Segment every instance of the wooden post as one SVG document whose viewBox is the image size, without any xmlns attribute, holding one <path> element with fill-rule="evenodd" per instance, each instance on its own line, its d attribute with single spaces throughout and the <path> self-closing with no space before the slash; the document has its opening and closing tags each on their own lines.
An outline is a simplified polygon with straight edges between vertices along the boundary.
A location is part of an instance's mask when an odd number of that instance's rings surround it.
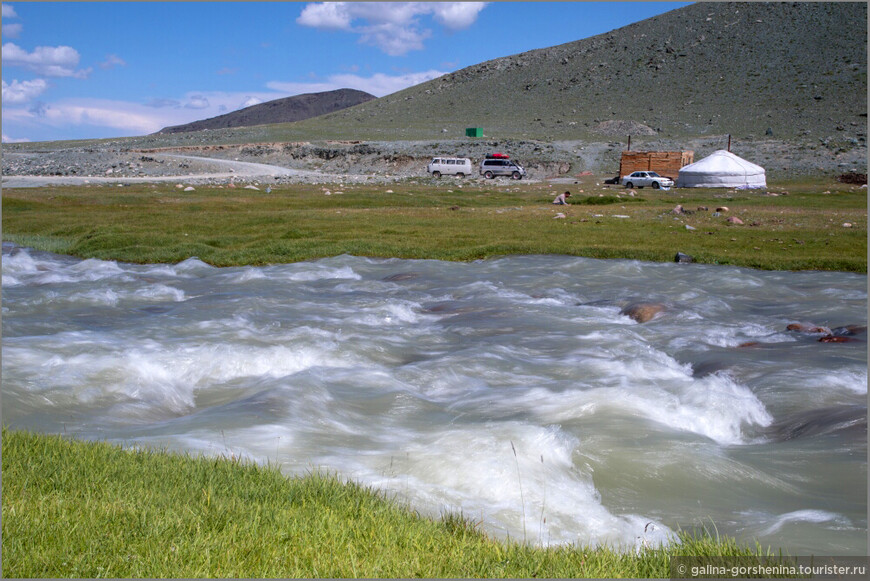
<svg viewBox="0 0 870 581">
<path fill-rule="evenodd" d="M 628 138 L 628 142 L 627 151 L 630 151 L 631 149 L 631 137 L 629 134 Z"/>
</svg>

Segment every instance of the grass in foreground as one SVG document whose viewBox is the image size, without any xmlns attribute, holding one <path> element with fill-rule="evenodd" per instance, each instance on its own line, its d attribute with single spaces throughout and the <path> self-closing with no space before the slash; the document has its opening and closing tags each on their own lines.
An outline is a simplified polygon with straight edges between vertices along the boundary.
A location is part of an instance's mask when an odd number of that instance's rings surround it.
<svg viewBox="0 0 870 581">
<path fill-rule="evenodd" d="M 132 451 L 102 443 L 87 443 L 3 428 L 2 437 L 2 508 L 3 576 L 19 578 L 168 577 L 249 577 L 425 577 L 518 578 L 612 577 L 668 578 L 671 555 L 766 556 L 760 549 L 741 548 L 733 540 L 683 534 L 673 548 L 646 548 L 636 552 L 619 552 L 605 548 L 561 547 L 535 548 L 518 543 L 492 540 L 461 515 L 449 514 L 438 520 L 425 518 L 370 489 L 320 474 L 288 479 L 275 468 L 242 463 L 232 459 L 193 458 L 151 450 Z"/>
<path fill-rule="evenodd" d="M 438 182 L 413 180 L 394 185 L 297 185 L 274 188 L 273 192 L 200 186 L 193 192 L 182 192 L 170 184 L 117 187 L 59 187 L 3 191 L 3 239 L 17 244 L 76 256 L 139 263 L 173 263 L 194 256 L 216 266 L 257 265 L 292 262 L 344 254 L 415 259 L 470 260 L 513 254 L 557 254 L 670 262 L 678 251 L 691 255 L 699 262 L 778 270 L 833 270 L 865 273 L 867 269 L 867 190 L 834 182 L 809 181 L 779 185 L 760 192 L 713 189 L 639 190 L 632 199 L 622 187 L 597 185 L 592 178 L 571 186 L 505 181 L 444 180 Z M 550 200 L 563 189 L 572 189 L 574 204 L 554 207 Z M 692 214 L 671 214 L 677 203 Z M 730 215 L 741 218 L 743 225 L 725 222 Z M 720 217 L 712 214 L 719 205 L 729 207 Z"/>
</svg>

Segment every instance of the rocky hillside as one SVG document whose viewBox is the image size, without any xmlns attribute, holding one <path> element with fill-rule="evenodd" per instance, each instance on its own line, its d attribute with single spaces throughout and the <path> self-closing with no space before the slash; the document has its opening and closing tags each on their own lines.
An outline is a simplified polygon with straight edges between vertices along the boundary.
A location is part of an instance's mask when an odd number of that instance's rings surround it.
<svg viewBox="0 0 870 581">
<path fill-rule="evenodd" d="M 827 2 L 760 2 L 738 3 L 700 2 L 602 35 L 481 63 L 369 103 L 303 123 L 325 129 L 341 127 L 347 132 L 416 130 L 416 138 L 458 133 L 465 127 L 483 127 L 485 135 L 549 140 L 580 138 L 586 139 L 650 135 L 673 137 L 733 134 L 741 138 L 816 139 L 837 135 L 849 139 L 866 138 L 867 88 L 867 3 Z"/>
<path fill-rule="evenodd" d="M 176 133 L 174 127 L 150 136 L 60 143 L 60 147 L 85 151 L 111 149 L 141 154 L 164 148 L 186 148 L 192 153 L 336 173 L 423 176 L 428 158 L 448 153 L 472 158 L 476 162 L 489 151 L 506 151 L 526 165 L 531 179 L 590 171 L 613 176 L 630 134 L 633 149 L 694 150 L 696 160 L 726 147 L 731 134 L 735 153 L 767 168 L 769 177 L 867 172 L 867 4 L 854 2 L 701 2 L 594 37 L 480 63 L 385 97 L 296 122 L 275 123 L 259 116 L 236 126 Z M 64 175 L 74 163 L 29 166 L 16 162 L 19 171 Z M 49 151 L 50 144 L 4 144 L 4 152 Z M 465 137 L 465 127 L 483 127 L 484 139 Z M 231 114 L 275 107 L 277 100 Z M 14 173 L 4 154 L 3 174 Z"/>
<path fill-rule="evenodd" d="M 372 94 L 352 89 L 340 89 L 334 91 L 306 94 L 274 100 L 208 119 L 177 126 L 167 127 L 159 131 L 158 134 L 166 134 L 243 127 L 299 121 L 337 111 L 376 99 Z"/>
</svg>

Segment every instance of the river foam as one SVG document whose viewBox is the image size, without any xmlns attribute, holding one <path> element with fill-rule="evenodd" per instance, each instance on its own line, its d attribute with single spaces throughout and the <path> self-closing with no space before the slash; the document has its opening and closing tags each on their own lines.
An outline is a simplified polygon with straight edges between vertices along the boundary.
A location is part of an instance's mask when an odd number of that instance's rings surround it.
<svg viewBox="0 0 870 581">
<path fill-rule="evenodd" d="M 716 522 L 719 532 L 799 552 L 862 554 L 866 549 L 866 443 L 867 355 L 865 331 L 846 343 L 820 344 L 818 336 L 787 331 L 793 321 L 825 326 L 866 325 L 866 278 L 842 273 L 757 271 L 727 267 L 597 260 L 555 256 L 521 256 L 469 263 L 365 259 L 349 256 L 267 267 L 214 268 L 193 257 L 175 265 L 136 265 L 59 256 L 3 244 L 3 422 L 9 426 L 117 442 L 277 463 L 290 475 L 320 468 L 374 485 L 434 516 L 453 509 L 481 521 L 490 533 L 542 544 L 581 542 L 626 547 L 668 541 L 674 531 Z M 637 302 L 656 302 L 663 310 L 647 323 L 637 323 L 622 308 Z"/>
</svg>

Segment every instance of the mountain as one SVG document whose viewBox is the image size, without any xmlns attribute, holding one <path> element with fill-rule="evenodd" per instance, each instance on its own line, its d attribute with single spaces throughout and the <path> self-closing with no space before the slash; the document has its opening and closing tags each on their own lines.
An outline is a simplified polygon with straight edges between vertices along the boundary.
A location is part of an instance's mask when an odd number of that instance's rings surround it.
<svg viewBox="0 0 870 581">
<path fill-rule="evenodd" d="M 465 127 L 482 127 L 486 136 L 539 139 L 623 139 L 627 134 L 674 137 L 734 134 L 743 138 L 814 140 L 828 136 L 866 140 L 867 88 L 867 4 L 862 2 L 699 2 L 595 37 L 487 61 L 361 105 L 293 125 L 300 131 L 316 129 L 324 135 L 374 139 L 429 139 L 463 135 Z"/>
<path fill-rule="evenodd" d="M 274 100 L 244 108 L 240 110 L 208 119 L 161 129 L 158 134 L 178 133 L 252 126 L 270 124 L 294 122 L 333 112 L 376 99 L 373 95 L 355 89 L 341 89 L 333 91 L 306 94 Z"/>
</svg>

